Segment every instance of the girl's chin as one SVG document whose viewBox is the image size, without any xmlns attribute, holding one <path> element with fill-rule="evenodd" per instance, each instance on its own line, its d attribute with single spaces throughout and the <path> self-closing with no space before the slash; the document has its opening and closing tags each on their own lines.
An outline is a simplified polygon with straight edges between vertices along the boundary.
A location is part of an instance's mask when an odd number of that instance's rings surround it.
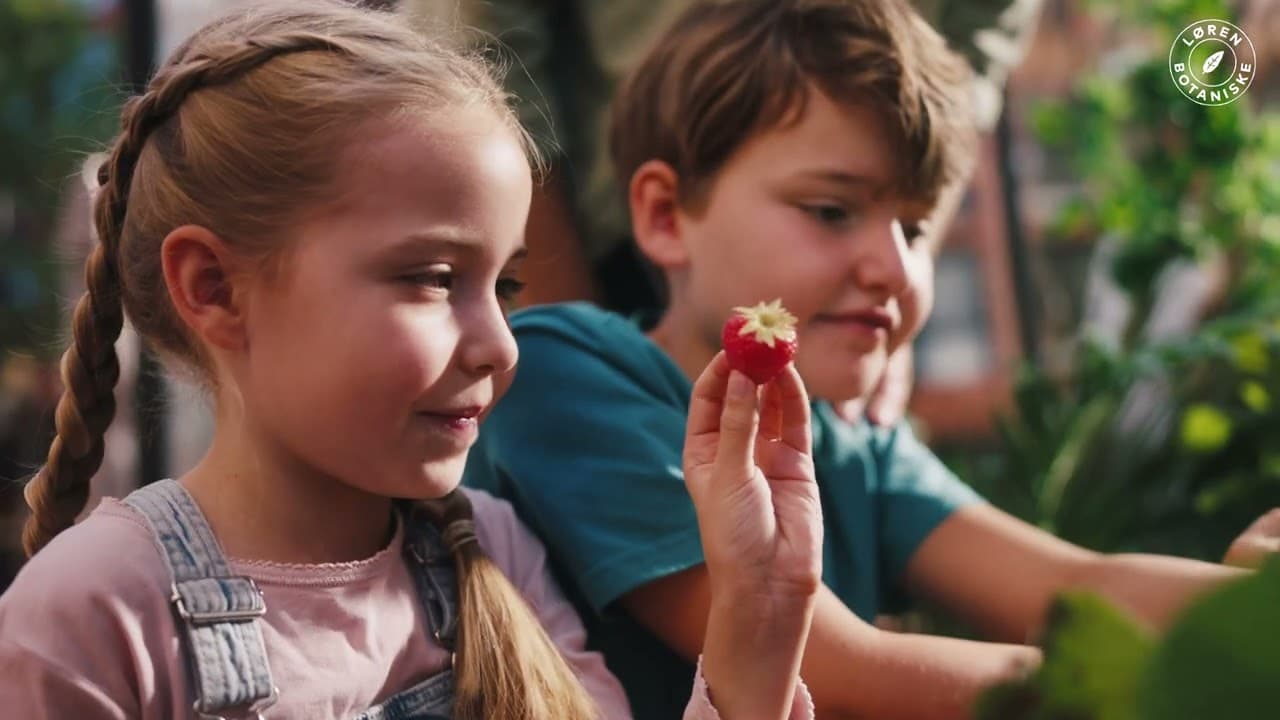
<svg viewBox="0 0 1280 720">
<path fill-rule="evenodd" d="M 441 498 L 454 490 L 460 485 L 465 463 L 451 460 L 442 462 L 427 462 L 415 467 L 394 473 L 394 479 L 381 484 L 374 492 L 389 497 L 410 500 L 428 500 Z"/>
</svg>

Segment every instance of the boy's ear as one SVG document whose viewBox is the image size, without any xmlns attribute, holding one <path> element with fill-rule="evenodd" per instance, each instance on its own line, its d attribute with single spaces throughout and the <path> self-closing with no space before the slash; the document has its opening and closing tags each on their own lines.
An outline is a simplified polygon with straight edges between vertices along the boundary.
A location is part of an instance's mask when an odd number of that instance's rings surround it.
<svg viewBox="0 0 1280 720">
<path fill-rule="evenodd" d="M 633 173 L 629 188 L 629 200 L 633 231 L 637 244 L 650 261 L 662 269 L 671 269 L 684 264 L 687 260 L 687 252 L 681 230 L 678 196 L 678 174 L 667 162 L 651 160 L 644 163 Z"/>
<path fill-rule="evenodd" d="M 244 277 L 236 271 L 234 254 L 216 234 L 202 226 L 186 225 L 171 231 L 162 242 L 161 251 L 162 270 L 169 297 L 179 317 L 195 337 L 213 346 L 233 351 L 244 346 L 245 338 L 243 289 L 236 280 Z"/>
</svg>

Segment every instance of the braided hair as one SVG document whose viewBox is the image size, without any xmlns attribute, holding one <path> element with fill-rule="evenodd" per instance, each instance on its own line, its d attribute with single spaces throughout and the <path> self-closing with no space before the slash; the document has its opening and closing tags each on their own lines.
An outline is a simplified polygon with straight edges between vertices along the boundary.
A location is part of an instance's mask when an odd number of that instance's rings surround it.
<svg viewBox="0 0 1280 720">
<path fill-rule="evenodd" d="M 72 312 L 73 340 L 60 363 L 65 389 L 56 409 L 56 431 L 46 462 L 27 485 L 25 495 L 32 512 L 23 532 L 24 550 L 32 556 L 75 521 L 87 502 L 90 480 L 102 463 L 105 432 L 115 413 L 114 389 L 121 371 L 114 347 L 126 316 L 142 338 L 164 357 L 211 376 L 210 362 L 173 307 L 161 266 L 161 245 L 171 231 L 186 224 L 206 227 L 265 272 L 283 255 L 280 240 L 305 209 L 337 195 L 337 149 L 376 119 L 480 103 L 493 108 L 533 151 L 488 64 L 407 27 L 392 16 L 330 0 L 243 8 L 202 28 L 173 53 L 142 93 L 125 104 L 119 134 L 99 172 L 93 215 L 98 241 L 86 260 L 86 290 Z M 461 718 L 586 719 L 597 715 L 593 703 L 525 601 L 479 546 L 469 499 L 457 490 L 445 498 L 427 503 L 458 564 L 461 608 L 455 670 L 455 716 Z"/>
</svg>

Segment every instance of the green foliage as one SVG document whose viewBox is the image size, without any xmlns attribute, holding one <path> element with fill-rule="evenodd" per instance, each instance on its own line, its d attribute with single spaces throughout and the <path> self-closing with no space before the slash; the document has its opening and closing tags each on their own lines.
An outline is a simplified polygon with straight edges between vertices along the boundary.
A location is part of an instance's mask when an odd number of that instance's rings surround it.
<svg viewBox="0 0 1280 720">
<path fill-rule="evenodd" d="M 1090 594 L 1069 594 L 1058 598 L 1050 610 L 1044 644 L 1045 662 L 1029 678 L 995 687 L 981 698 L 977 713 L 979 720 L 1136 720 L 1136 700 L 1140 675 L 1151 654 L 1154 643 L 1148 633 L 1102 600 Z"/>
<path fill-rule="evenodd" d="M 998 452 L 983 465 L 973 463 L 965 475 L 979 490 L 1008 511 L 1072 541 L 1102 551 L 1153 551 L 1217 560 L 1235 534 L 1266 509 L 1280 505 L 1280 450 L 1274 444 L 1280 421 L 1280 331 L 1267 322 L 1247 317 L 1226 319 L 1210 324 L 1192 339 L 1122 352 L 1085 344 L 1075 372 L 1063 382 L 1029 369 L 1018 381 L 1014 397 L 1015 415 L 999 420 Z"/>
<path fill-rule="evenodd" d="M 1043 665 L 1029 676 L 994 687 L 980 699 L 975 714 L 978 720 L 1203 720 L 1207 718 L 1241 719 L 1271 717 L 1280 702 L 1280 654 L 1280 612 L 1280 564 L 1277 560 L 1255 575 L 1230 583 L 1193 603 L 1157 643 L 1147 631 L 1094 595 L 1066 595 L 1056 600 L 1047 623 Z"/>
<path fill-rule="evenodd" d="M 54 259 L 52 229 L 63 187 L 86 153 L 97 149 L 115 126 L 118 92 L 115 86 L 116 50 L 93 26 L 83 4 L 64 0 L 6 0 L 0 3 L 0 145 L 5 159 L 0 164 L 0 349 L 40 352 L 51 328 L 58 327 L 55 285 L 58 269 Z"/>
<path fill-rule="evenodd" d="M 1025 368 L 1016 382 L 1013 413 L 999 422 L 999 442 L 993 457 L 968 463 L 966 477 L 996 504 L 1067 539 L 1103 551 L 1145 550 L 1217 559 L 1232 537 L 1257 515 L 1280 502 L 1280 451 L 1273 448 L 1280 426 L 1280 244 L 1280 115 L 1249 106 L 1249 96 L 1228 106 L 1204 107 L 1184 99 L 1169 77 L 1166 52 L 1175 35 L 1192 19 L 1233 16 L 1220 0 L 1126 1 L 1091 5 L 1121 36 L 1149 38 L 1149 55 L 1082 79 L 1068 100 L 1038 107 L 1032 125 L 1049 149 L 1068 159 L 1082 183 L 1080 193 L 1064 206 L 1049 234 L 1075 241 L 1106 237 L 1118 246 L 1111 272 L 1133 309 L 1118 346 L 1102 346 L 1080 338 L 1069 372 L 1052 375 L 1036 367 Z M 1215 318 L 1189 338 L 1153 345 L 1143 334 L 1157 296 L 1159 280 L 1174 262 L 1217 257 L 1227 276 Z"/>
<path fill-rule="evenodd" d="M 1068 102 L 1041 105 L 1031 121 L 1043 143 L 1071 158 L 1073 168 L 1084 180 L 1084 191 L 1054 228 L 1072 235 L 1104 234 L 1119 241 L 1122 250 L 1114 265 L 1114 277 L 1142 308 L 1149 307 L 1156 280 L 1171 261 L 1204 256 L 1208 251 L 1222 251 L 1237 262 L 1229 307 L 1240 308 L 1278 291 L 1273 273 L 1280 268 L 1280 187 L 1274 180 L 1278 171 L 1280 116 L 1251 113 L 1247 101 L 1209 108 L 1187 101 L 1170 80 L 1165 55 L 1157 51 L 1126 73 L 1100 74 L 1083 79 Z M 1130 25 L 1146 28 L 1156 36 L 1155 47 L 1166 47 L 1188 17 L 1227 17 L 1231 14 L 1216 2 L 1163 2 L 1129 17 Z"/>
<path fill-rule="evenodd" d="M 1280 705 L 1280 618 L 1280 562 L 1273 562 L 1256 576 L 1224 588 L 1192 606 L 1174 626 L 1149 661 L 1141 683 L 1138 701 L 1141 719 L 1198 720 L 1211 717 L 1230 718 L 1259 718 L 1273 716 Z"/>
</svg>

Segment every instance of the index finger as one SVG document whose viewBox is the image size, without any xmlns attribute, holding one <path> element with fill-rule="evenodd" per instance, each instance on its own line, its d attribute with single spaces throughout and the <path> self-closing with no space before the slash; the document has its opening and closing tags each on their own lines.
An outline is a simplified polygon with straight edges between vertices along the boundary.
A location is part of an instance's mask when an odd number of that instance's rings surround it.
<svg viewBox="0 0 1280 720">
<path fill-rule="evenodd" d="M 718 432 L 730 374 L 730 369 L 724 351 L 719 351 L 695 382 L 692 391 L 687 420 L 687 435 L 691 437 Z"/>
<path fill-rule="evenodd" d="M 808 455 L 812 453 L 812 436 L 809 399 L 803 382 L 793 363 L 789 363 L 778 377 L 771 381 L 781 412 L 781 428 L 778 436 L 782 442 L 799 452 Z"/>
</svg>

